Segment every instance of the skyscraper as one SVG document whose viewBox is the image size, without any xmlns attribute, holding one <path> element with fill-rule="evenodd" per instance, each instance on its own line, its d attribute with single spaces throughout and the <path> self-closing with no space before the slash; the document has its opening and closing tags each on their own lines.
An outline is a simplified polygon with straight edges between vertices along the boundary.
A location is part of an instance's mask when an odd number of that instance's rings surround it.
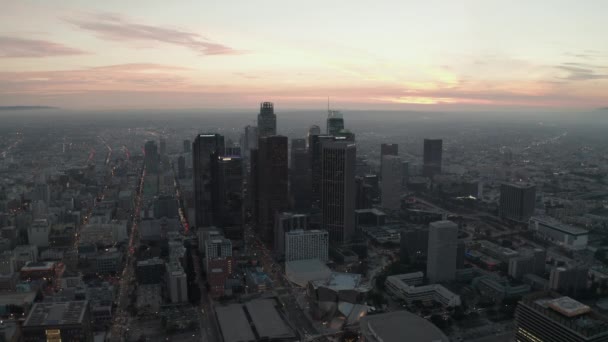
<svg viewBox="0 0 608 342">
<path fill-rule="evenodd" d="M 273 102 L 262 102 L 260 108 L 260 112 L 258 116 L 258 135 L 261 139 L 261 137 L 272 136 L 277 134 L 277 127 L 276 116 L 274 112 Z"/>
<path fill-rule="evenodd" d="M 185 153 L 189 153 L 191 152 L 191 148 L 192 146 L 191 141 L 186 139 L 187 140 L 183 140 L 183 152 Z"/>
<path fill-rule="evenodd" d="M 292 139 L 291 143 L 290 164 L 290 192 L 294 210 L 301 211 L 309 210 L 311 205 L 311 194 L 310 185 L 311 185 L 309 156 L 305 139 Z"/>
<path fill-rule="evenodd" d="M 402 161 L 400 157 L 393 155 L 384 155 L 382 158 L 381 203 L 383 208 L 398 210 L 401 205 L 401 196 L 402 172 L 403 170 Z"/>
<path fill-rule="evenodd" d="M 145 157 L 144 155 L 145 161 L 146 172 L 155 174 L 158 173 L 159 169 L 160 158 L 158 152 L 157 145 L 155 141 L 150 140 L 146 142 L 144 149 Z"/>
<path fill-rule="evenodd" d="M 276 212 L 282 212 L 287 210 L 289 206 L 288 187 L 288 142 L 287 137 L 274 135 L 259 138 L 257 161 L 257 189 L 258 221 L 257 229 L 263 240 L 272 246 L 273 240 L 273 235 L 274 219 Z"/>
<path fill-rule="evenodd" d="M 274 251 L 280 254 L 285 254 L 285 234 L 290 231 L 295 230 L 308 230 L 308 216 L 303 214 L 296 214 L 288 212 L 283 212 L 275 214 L 274 233 Z"/>
<path fill-rule="evenodd" d="M 320 180 L 321 198 L 322 228 L 328 231 L 331 241 L 337 243 L 343 243 L 349 240 L 354 232 L 354 214 L 356 197 L 355 190 L 355 178 L 356 144 L 344 141 L 329 141 L 324 141 L 321 145 L 321 175 Z"/>
<path fill-rule="evenodd" d="M 212 167 L 212 190 L 213 225 L 222 228 L 226 237 L 232 239 L 242 239 L 243 227 L 243 165 L 241 157 L 222 157 L 218 156 L 213 158 Z"/>
<path fill-rule="evenodd" d="M 211 159 L 214 152 L 218 156 L 223 156 L 224 152 L 224 137 L 219 134 L 200 134 L 196 136 L 193 145 L 193 174 L 194 186 L 195 208 L 195 221 L 198 228 L 212 225 L 212 218 L 211 195 L 212 190 L 211 183 Z"/>
<path fill-rule="evenodd" d="M 454 222 L 445 220 L 433 222 L 429 224 L 429 229 L 427 267 L 427 277 L 430 284 L 449 281 L 454 280 L 455 276 L 457 258 L 458 232 L 458 227 Z"/>
<path fill-rule="evenodd" d="M 382 143 L 381 146 L 381 157 L 388 155 L 398 156 L 398 144 L 390 143 Z"/>
<path fill-rule="evenodd" d="M 329 240 L 327 231 L 323 230 L 293 230 L 285 233 L 285 262 L 303 260 L 318 259 L 325 262 L 328 261 L 328 246 Z"/>
<path fill-rule="evenodd" d="M 319 126 L 315 125 L 311 125 L 308 131 L 307 138 L 307 148 L 310 149 L 312 144 L 311 140 L 313 135 L 319 135 L 321 134 L 321 130 Z"/>
<path fill-rule="evenodd" d="M 518 222 L 526 222 L 533 216 L 535 208 L 536 187 L 532 184 L 526 183 L 506 183 L 501 184 L 500 193 L 500 216 L 504 218 Z"/>
<path fill-rule="evenodd" d="M 334 137 L 330 135 L 311 135 L 311 145 L 309 148 L 310 159 L 311 179 L 311 204 L 313 208 L 320 208 L 321 194 L 321 180 L 322 158 L 322 142 L 327 141 L 333 141 Z"/>
<path fill-rule="evenodd" d="M 258 143 L 258 127 L 254 126 L 247 125 L 244 130 L 241 143 L 242 149 L 242 156 L 246 159 L 250 159 L 250 150 L 257 149 Z"/>
<path fill-rule="evenodd" d="M 328 135 L 337 135 L 340 131 L 344 129 L 344 120 L 342 115 L 339 111 L 335 111 L 329 110 L 328 113 L 327 121 L 326 132 Z"/>
<path fill-rule="evenodd" d="M 442 163 L 442 139 L 424 139 L 423 164 L 423 175 L 427 177 L 431 177 L 437 174 L 441 173 Z"/>
</svg>

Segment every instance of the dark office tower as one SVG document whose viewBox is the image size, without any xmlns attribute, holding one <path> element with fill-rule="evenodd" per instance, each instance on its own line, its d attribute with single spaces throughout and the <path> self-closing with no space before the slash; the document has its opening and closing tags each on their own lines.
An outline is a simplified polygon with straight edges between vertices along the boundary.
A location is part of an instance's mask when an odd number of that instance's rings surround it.
<svg viewBox="0 0 608 342">
<path fill-rule="evenodd" d="M 322 165 L 321 161 L 322 151 L 322 142 L 327 141 L 333 141 L 334 137 L 330 135 L 311 135 L 311 145 L 309 149 L 310 158 L 311 178 L 311 200 L 313 208 L 320 209 L 321 193 L 321 171 Z"/>
<path fill-rule="evenodd" d="M 290 193 L 293 205 L 293 209 L 297 211 L 305 211 L 310 209 L 311 201 L 311 195 L 310 184 L 311 186 L 310 170 L 309 155 L 306 146 L 306 139 L 291 139 L 290 182 Z"/>
<path fill-rule="evenodd" d="M 536 187 L 532 184 L 526 183 L 506 183 L 501 184 L 500 193 L 500 216 L 503 218 L 518 222 L 526 222 L 533 216 L 535 208 Z"/>
<path fill-rule="evenodd" d="M 222 157 L 214 153 L 211 166 L 212 170 L 212 190 L 213 225 L 222 229 L 225 237 L 235 240 L 239 240 L 243 238 L 243 165 L 241 157 Z"/>
<path fill-rule="evenodd" d="M 368 209 L 372 208 L 372 196 L 371 198 L 372 191 L 371 186 L 365 183 L 364 179 L 360 176 L 356 176 L 355 178 L 356 196 L 356 200 L 355 209 Z"/>
<path fill-rule="evenodd" d="M 343 141 L 325 141 L 322 143 L 321 178 L 321 199 L 322 229 L 328 230 L 331 242 L 341 244 L 350 240 L 354 232 L 355 206 L 356 197 L 355 190 L 355 174 L 356 144 Z"/>
<path fill-rule="evenodd" d="M 178 159 L 178 179 L 182 179 L 186 178 L 186 168 L 185 157 L 183 156 L 179 156 Z"/>
<path fill-rule="evenodd" d="M 194 186 L 195 208 L 195 221 L 198 228 L 204 227 L 212 225 L 212 219 L 211 196 L 212 189 L 211 184 L 211 158 L 214 153 L 222 157 L 224 153 L 224 137 L 219 134 L 200 134 L 196 136 L 193 145 L 193 174 Z"/>
<path fill-rule="evenodd" d="M 166 154 L 166 140 L 163 138 L 161 138 L 160 141 L 160 154 L 161 156 L 165 156 Z"/>
<path fill-rule="evenodd" d="M 258 148 L 254 149 L 251 149 L 250 152 L 249 174 L 247 186 L 247 205 L 251 212 L 251 221 L 257 224 L 258 220 L 258 202 L 257 204 L 258 196 Z"/>
<path fill-rule="evenodd" d="M 431 177 L 437 174 L 441 173 L 442 161 L 442 139 L 424 139 L 423 164 L 423 175 L 427 177 Z"/>
<path fill-rule="evenodd" d="M 269 136 L 273 136 L 277 134 L 277 127 L 276 116 L 274 113 L 273 103 L 269 102 L 262 102 L 260 108 L 260 112 L 257 119 L 258 123 L 258 134 L 259 138 Z"/>
<path fill-rule="evenodd" d="M 260 138 L 258 145 L 257 167 L 258 217 L 257 229 L 262 239 L 271 246 L 273 245 L 273 239 L 274 219 L 276 212 L 281 212 L 289 210 L 288 183 L 288 141 L 287 137 L 274 135 Z"/>
<path fill-rule="evenodd" d="M 146 172 L 155 174 L 158 173 L 160 160 L 158 152 L 157 145 L 155 141 L 147 141 L 144 148 Z"/>
<path fill-rule="evenodd" d="M 381 145 L 381 157 L 387 155 L 391 155 L 398 156 L 398 144 L 390 143 L 391 144 L 383 143 Z"/>
<path fill-rule="evenodd" d="M 326 133 L 329 135 L 337 135 L 340 131 L 344 129 L 344 120 L 342 115 L 339 111 L 335 111 L 329 110 L 328 113 L 326 128 Z"/>
<path fill-rule="evenodd" d="M 321 130 L 319 126 L 315 125 L 313 125 L 309 128 L 307 136 L 307 148 L 310 149 L 312 145 L 312 141 L 311 140 L 313 135 L 319 135 L 321 134 Z"/>
<path fill-rule="evenodd" d="M 190 153 L 191 151 L 191 147 L 192 145 L 190 140 L 183 140 L 183 152 L 186 153 Z"/>
<path fill-rule="evenodd" d="M 250 150 L 257 149 L 258 143 L 258 128 L 255 126 L 251 126 L 249 125 L 245 127 L 244 132 L 242 136 L 241 147 L 242 145 L 242 156 L 247 160 L 250 156 Z"/>
<path fill-rule="evenodd" d="M 381 144 L 380 165 L 380 178 L 382 177 L 383 171 L 383 166 L 382 162 L 383 158 L 385 155 L 389 155 L 398 156 L 398 144 L 392 144 L 383 143 Z"/>
</svg>

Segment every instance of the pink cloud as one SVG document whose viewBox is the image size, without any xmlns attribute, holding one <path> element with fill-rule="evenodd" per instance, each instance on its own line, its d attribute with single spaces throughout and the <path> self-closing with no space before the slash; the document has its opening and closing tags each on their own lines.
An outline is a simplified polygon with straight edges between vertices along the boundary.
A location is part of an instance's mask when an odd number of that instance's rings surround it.
<svg viewBox="0 0 608 342">
<path fill-rule="evenodd" d="M 7 58 L 36 57 L 34 58 L 60 56 L 77 55 L 85 54 L 86 52 L 57 43 L 43 40 L 36 40 L 13 37 L 0 36 L 0 58 Z"/>
<path fill-rule="evenodd" d="M 99 38 L 107 40 L 128 42 L 129 41 L 149 41 L 160 42 L 185 47 L 203 55 L 229 55 L 243 53 L 228 46 L 213 41 L 197 33 L 175 29 L 130 22 L 115 14 L 102 13 L 82 18 L 67 18 L 66 21 L 82 29 L 94 32 Z"/>
</svg>

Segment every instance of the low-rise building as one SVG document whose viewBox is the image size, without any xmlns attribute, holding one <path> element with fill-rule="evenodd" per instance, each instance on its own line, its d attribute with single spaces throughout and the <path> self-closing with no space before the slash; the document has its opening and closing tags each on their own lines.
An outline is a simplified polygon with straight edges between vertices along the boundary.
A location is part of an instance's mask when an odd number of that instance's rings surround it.
<svg viewBox="0 0 608 342">
<path fill-rule="evenodd" d="M 385 280 L 386 289 L 391 295 L 403 300 L 409 305 L 410 305 L 416 301 L 425 302 L 436 302 L 446 307 L 453 307 L 461 305 L 461 298 L 443 286 L 438 284 L 426 285 L 420 286 L 408 285 L 408 282 L 418 282 L 419 272 L 412 274 L 406 274 L 390 276 Z"/>
<path fill-rule="evenodd" d="M 535 232 L 538 237 L 557 245 L 568 249 L 577 250 L 585 249 L 587 247 L 589 231 L 566 224 L 547 216 L 535 216 L 530 219 L 529 224 L 529 229 Z"/>
<path fill-rule="evenodd" d="M 23 342 L 56 341 L 76 341 L 89 342 L 93 341 L 87 301 L 71 301 L 69 302 L 43 302 L 34 304 L 22 327 Z"/>
</svg>

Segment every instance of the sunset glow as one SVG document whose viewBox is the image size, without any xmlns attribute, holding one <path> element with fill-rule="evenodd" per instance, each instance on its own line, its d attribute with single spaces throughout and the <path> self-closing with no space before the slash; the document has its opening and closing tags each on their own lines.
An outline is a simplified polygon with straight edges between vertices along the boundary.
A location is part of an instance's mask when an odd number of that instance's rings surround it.
<svg viewBox="0 0 608 342">
<path fill-rule="evenodd" d="M 339 108 L 402 109 L 425 107 L 474 109 L 523 107 L 592 109 L 608 105 L 608 43 L 605 18 L 608 7 L 605 1 L 539 1 L 532 3 L 521 1 L 381 1 L 373 4 L 365 1 L 252 2 L 160 1 L 52 1 L 7 0 L 0 15 L 0 102 L 5 105 L 46 105 L 77 109 L 94 107 L 109 108 L 249 108 L 264 100 L 275 101 L 280 108 L 321 108 L 329 95 Z"/>
</svg>

